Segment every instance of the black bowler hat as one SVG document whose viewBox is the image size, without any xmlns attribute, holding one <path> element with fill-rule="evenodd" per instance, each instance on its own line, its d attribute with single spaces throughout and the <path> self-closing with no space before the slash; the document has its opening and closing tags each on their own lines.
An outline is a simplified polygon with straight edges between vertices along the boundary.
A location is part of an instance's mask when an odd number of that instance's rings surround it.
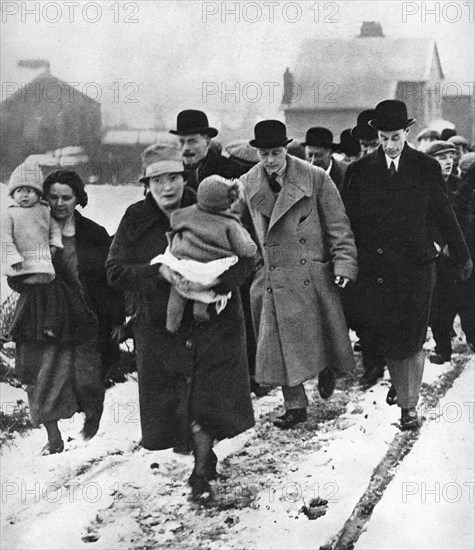
<svg viewBox="0 0 475 550">
<path fill-rule="evenodd" d="M 197 110 L 184 110 L 177 114 L 177 130 L 170 130 L 170 133 L 178 135 L 205 134 L 212 138 L 217 136 L 218 132 L 215 128 L 209 127 L 208 118 L 204 112 Z"/>
<path fill-rule="evenodd" d="M 351 135 L 360 139 L 364 141 L 372 141 L 378 139 L 378 135 L 377 130 L 368 125 L 369 121 L 376 117 L 376 112 L 374 109 L 364 110 L 365 111 L 360 112 L 357 118 L 357 124 L 351 130 Z"/>
<path fill-rule="evenodd" d="M 308 130 L 306 134 L 305 142 L 301 143 L 302 146 L 312 146 L 326 148 L 334 150 L 338 148 L 338 144 L 333 142 L 333 135 L 331 131 L 326 128 L 320 127 L 313 127 Z"/>
<path fill-rule="evenodd" d="M 361 153 L 361 148 L 359 139 L 351 134 L 351 129 L 347 129 L 342 131 L 340 135 L 340 142 L 338 148 L 338 150 L 348 156 L 357 156 Z"/>
<path fill-rule="evenodd" d="M 415 123 L 415 119 L 408 119 L 407 110 L 405 103 L 398 100 L 386 100 L 381 102 L 376 106 L 374 119 L 369 121 L 369 125 L 377 130 L 386 131 L 393 131 L 405 129 Z"/>
<path fill-rule="evenodd" d="M 277 120 L 265 120 L 256 124 L 254 130 L 255 139 L 249 142 L 250 145 L 256 148 L 267 149 L 285 146 L 292 141 L 292 139 L 288 139 L 286 133 L 286 125 Z"/>
</svg>

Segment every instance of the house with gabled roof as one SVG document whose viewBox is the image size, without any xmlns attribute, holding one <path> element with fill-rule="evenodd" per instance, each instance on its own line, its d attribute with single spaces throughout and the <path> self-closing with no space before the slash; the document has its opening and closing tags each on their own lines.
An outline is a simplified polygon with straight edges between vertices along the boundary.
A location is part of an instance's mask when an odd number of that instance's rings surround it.
<svg viewBox="0 0 475 550">
<path fill-rule="evenodd" d="M 359 112 L 375 107 L 380 101 L 387 99 L 399 99 L 407 104 L 409 116 L 418 120 L 411 133 L 415 135 L 432 121 L 442 117 L 441 92 L 443 88 L 444 75 L 435 41 L 429 38 L 409 38 L 384 36 L 380 23 L 375 22 L 364 22 L 359 36 L 351 38 L 309 39 L 303 42 L 294 68 L 284 73 L 284 97 L 281 105 L 289 133 L 293 137 L 302 137 L 310 126 L 323 126 L 332 130 L 336 140 L 342 130 L 354 126 Z"/>
<path fill-rule="evenodd" d="M 100 103 L 87 95 L 51 74 L 49 68 L 49 63 L 45 61 L 41 71 L 31 80 L 16 84 L 18 89 L 6 97 L 0 104 L 0 156 L 2 171 L 2 178 L 5 182 L 13 169 L 31 154 L 38 154 L 73 146 L 82 147 L 90 160 L 94 159 L 100 145 L 102 128 Z"/>
</svg>

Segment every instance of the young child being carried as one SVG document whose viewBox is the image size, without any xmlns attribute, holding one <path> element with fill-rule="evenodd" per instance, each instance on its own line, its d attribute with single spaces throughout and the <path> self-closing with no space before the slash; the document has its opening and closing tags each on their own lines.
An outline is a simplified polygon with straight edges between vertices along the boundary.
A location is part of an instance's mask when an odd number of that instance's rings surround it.
<svg viewBox="0 0 475 550">
<path fill-rule="evenodd" d="M 208 303 L 216 303 L 217 314 L 224 308 L 230 295 L 218 295 L 211 288 L 219 282 L 218 277 L 243 257 L 251 258 L 257 253 L 257 246 L 236 215 L 231 212 L 231 206 L 239 195 L 238 185 L 216 174 L 205 179 L 200 183 L 197 194 L 197 205 L 179 209 L 173 212 L 170 220 L 172 232 L 169 236 L 170 244 L 165 253 L 153 259 L 151 263 L 162 263 L 189 281 L 207 286 L 206 290 L 181 295 L 172 285 L 168 304 L 166 329 L 170 332 L 175 333 L 180 326 L 187 299 L 194 299 L 193 313 L 196 321 L 203 322 L 209 320 Z"/>
<path fill-rule="evenodd" d="M 61 322 L 57 308 L 57 292 L 49 283 L 55 278 L 55 271 L 52 261 L 52 257 L 57 249 L 63 249 L 61 230 L 58 222 L 51 217 L 48 203 L 42 199 L 43 191 L 43 175 L 38 165 L 30 165 L 23 163 L 15 169 L 10 178 L 8 186 L 9 195 L 14 200 L 7 210 L 3 230 L 3 256 L 7 264 L 5 274 L 10 277 L 29 285 L 40 285 L 44 286 L 46 304 L 43 331 L 44 335 L 51 338 L 55 337 L 58 326 Z"/>
</svg>

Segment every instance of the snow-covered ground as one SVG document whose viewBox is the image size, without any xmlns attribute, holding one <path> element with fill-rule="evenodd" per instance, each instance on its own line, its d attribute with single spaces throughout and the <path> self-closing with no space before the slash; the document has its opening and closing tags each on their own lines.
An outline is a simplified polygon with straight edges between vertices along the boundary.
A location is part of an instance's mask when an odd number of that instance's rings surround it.
<svg viewBox="0 0 475 550">
<path fill-rule="evenodd" d="M 78 435 L 82 425 L 81 415 L 62 421 L 61 428 L 67 440 L 64 454 L 42 457 L 38 454 L 46 440 L 44 430 L 36 429 L 4 450 L 1 458 L 2 486 L 1 516 L 3 549 L 150 548 L 196 548 L 315 549 L 327 543 L 342 527 L 366 488 L 375 467 L 384 456 L 392 439 L 398 432 L 399 410 L 384 403 L 389 381 L 385 379 L 368 392 L 338 391 L 326 404 L 319 399 L 313 383 L 306 384 L 312 399 L 311 418 L 333 403 L 347 403 L 335 418 L 289 432 L 279 432 L 270 423 L 281 404 L 280 391 L 254 401 L 257 426 L 236 439 L 220 442 L 216 449 L 224 479 L 213 484 L 219 502 L 215 508 L 200 510 L 188 502 L 187 478 L 192 468 L 192 457 L 175 454 L 171 451 L 151 452 L 138 447 L 140 436 L 137 385 L 133 376 L 127 382 L 108 389 L 101 429 L 93 440 L 85 444 Z M 473 548 L 473 487 L 462 485 L 473 481 L 473 373 L 475 365 L 472 356 L 462 376 L 441 405 L 443 413 L 439 418 L 431 411 L 412 452 L 405 460 L 382 501 L 376 509 L 358 546 L 359 550 L 382 548 Z M 463 499 L 451 506 L 446 502 L 437 505 L 421 504 L 415 492 L 424 481 L 431 488 L 437 480 L 446 491 L 453 490 L 447 483 L 458 483 L 466 492 Z M 299 510 L 317 495 L 329 501 L 327 515 L 310 522 Z M 453 425 L 447 403 L 472 403 L 472 417 Z M 25 396 L 22 390 L 2 385 L 1 392 L 3 411 Z M 424 545 L 424 531 L 427 527 L 427 513 L 432 515 L 430 536 L 448 543 L 456 532 L 459 537 L 449 546 Z M 436 366 L 426 362 L 426 379 L 429 383 L 450 369 L 450 365 Z M 401 485 L 406 482 L 407 502 L 402 501 Z M 455 517 L 455 511 L 460 522 L 442 520 Z"/>
</svg>

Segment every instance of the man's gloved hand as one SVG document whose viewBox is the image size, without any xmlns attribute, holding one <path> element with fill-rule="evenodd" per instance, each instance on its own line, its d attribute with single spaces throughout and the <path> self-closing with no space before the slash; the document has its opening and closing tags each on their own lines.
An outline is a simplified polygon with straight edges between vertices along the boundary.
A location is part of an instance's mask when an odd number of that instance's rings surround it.
<svg viewBox="0 0 475 550">
<path fill-rule="evenodd" d="M 473 267 L 473 263 L 470 257 L 463 266 L 459 267 L 459 271 L 458 274 L 460 280 L 462 281 L 466 281 L 470 276 L 472 272 Z"/>
</svg>

